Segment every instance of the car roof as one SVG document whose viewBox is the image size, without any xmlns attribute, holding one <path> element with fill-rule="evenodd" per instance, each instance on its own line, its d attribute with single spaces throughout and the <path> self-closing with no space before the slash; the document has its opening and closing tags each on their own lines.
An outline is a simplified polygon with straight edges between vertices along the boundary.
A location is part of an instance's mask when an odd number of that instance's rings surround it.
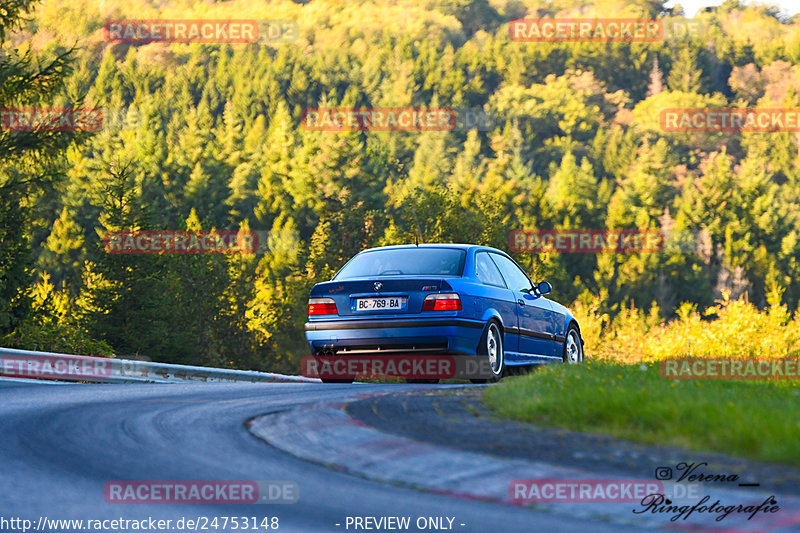
<svg viewBox="0 0 800 533">
<path fill-rule="evenodd" d="M 451 243 L 426 243 L 418 245 L 414 244 L 396 245 L 386 246 L 367 249 L 359 253 L 362 253 L 379 250 L 404 249 L 429 248 L 447 248 L 467 250 L 476 249 L 480 249 L 496 251 L 505 254 L 503 251 L 491 247 L 471 244 Z"/>
</svg>

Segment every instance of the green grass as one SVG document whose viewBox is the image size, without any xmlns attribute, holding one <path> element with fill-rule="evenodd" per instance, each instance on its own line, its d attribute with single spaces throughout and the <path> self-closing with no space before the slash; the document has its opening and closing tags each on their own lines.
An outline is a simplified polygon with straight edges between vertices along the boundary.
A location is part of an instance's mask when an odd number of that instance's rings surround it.
<svg viewBox="0 0 800 533">
<path fill-rule="evenodd" d="M 797 452 L 800 441 L 800 383 L 796 381 L 751 382 L 739 381 L 674 381 L 661 378 L 657 364 L 624 364 L 588 362 L 581 365 L 550 365 L 524 376 L 508 379 L 486 391 L 482 400 L 501 417 L 541 424 L 610 435 L 638 442 L 669 445 L 695 450 L 712 451 L 769 462 L 800 465 L 800 456 Z"/>
</svg>

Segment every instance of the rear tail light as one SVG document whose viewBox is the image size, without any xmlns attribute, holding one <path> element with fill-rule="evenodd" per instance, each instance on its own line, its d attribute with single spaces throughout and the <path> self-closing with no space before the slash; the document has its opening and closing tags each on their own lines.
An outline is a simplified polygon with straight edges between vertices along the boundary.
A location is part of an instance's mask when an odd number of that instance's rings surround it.
<svg viewBox="0 0 800 533">
<path fill-rule="evenodd" d="M 308 315 L 313 316 L 338 314 L 336 304 L 332 298 L 310 298 L 308 302 Z"/>
<path fill-rule="evenodd" d="M 455 293 L 442 293 L 440 294 L 432 294 L 426 297 L 423 303 L 422 311 L 457 311 L 463 309 L 459 295 Z"/>
</svg>

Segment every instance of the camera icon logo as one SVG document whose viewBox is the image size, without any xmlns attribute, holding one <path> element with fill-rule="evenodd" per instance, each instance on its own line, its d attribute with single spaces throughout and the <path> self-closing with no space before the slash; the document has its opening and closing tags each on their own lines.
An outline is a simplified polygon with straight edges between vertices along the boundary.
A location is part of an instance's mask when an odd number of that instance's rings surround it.
<svg viewBox="0 0 800 533">
<path fill-rule="evenodd" d="M 660 481 L 671 480 L 673 476 L 672 468 L 663 466 L 655 468 L 655 479 Z"/>
</svg>

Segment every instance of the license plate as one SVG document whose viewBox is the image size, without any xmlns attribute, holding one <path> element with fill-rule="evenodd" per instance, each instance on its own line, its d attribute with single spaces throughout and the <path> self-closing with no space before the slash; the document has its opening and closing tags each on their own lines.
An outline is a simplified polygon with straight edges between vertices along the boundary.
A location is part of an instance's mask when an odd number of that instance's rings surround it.
<svg viewBox="0 0 800 533">
<path fill-rule="evenodd" d="M 405 309 L 407 304 L 407 298 L 403 297 L 379 297 L 377 298 L 362 298 L 356 299 L 355 311 L 393 310 L 397 310 L 400 311 Z"/>
</svg>

